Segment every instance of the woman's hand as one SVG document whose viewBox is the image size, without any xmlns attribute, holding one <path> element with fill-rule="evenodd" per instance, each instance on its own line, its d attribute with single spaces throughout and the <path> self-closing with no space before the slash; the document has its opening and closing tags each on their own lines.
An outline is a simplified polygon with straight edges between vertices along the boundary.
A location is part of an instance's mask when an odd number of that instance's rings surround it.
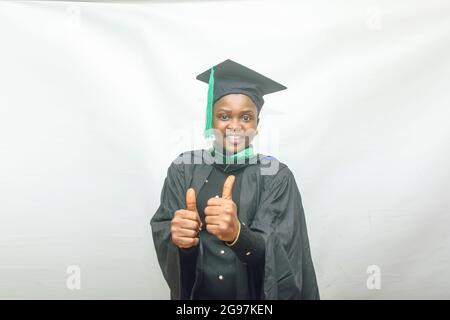
<svg viewBox="0 0 450 320">
<path fill-rule="evenodd" d="M 210 198 L 207 203 L 207 206 L 204 211 L 205 215 L 206 228 L 208 232 L 216 236 L 220 240 L 228 242 L 232 242 L 237 238 L 239 230 L 239 225 L 240 223 L 237 216 L 237 207 L 232 198 L 232 188 L 235 180 L 235 176 L 231 175 L 227 177 L 227 178 L 224 184 L 222 198 Z"/>
<path fill-rule="evenodd" d="M 186 209 L 181 209 L 176 211 L 173 218 L 171 222 L 171 231 L 172 241 L 177 247 L 186 249 L 198 245 L 199 241 L 198 234 L 201 229 L 202 224 L 197 210 L 196 203 L 195 189 L 189 188 L 186 194 Z"/>
</svg>

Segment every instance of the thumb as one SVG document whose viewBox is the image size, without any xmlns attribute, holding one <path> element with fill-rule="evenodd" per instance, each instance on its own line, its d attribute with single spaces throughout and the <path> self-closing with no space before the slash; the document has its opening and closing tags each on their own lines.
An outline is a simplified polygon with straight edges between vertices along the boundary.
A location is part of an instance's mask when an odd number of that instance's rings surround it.
<svg viewBox="0 0 450 320">
<path fill-rule="evenodd" d="M 196 204 L 196 198 L 195 191 L 193 188 L 189 188 L 187 191 L 186 196 L 186 210 L 190 211 L 195 212 L 197 213 L 197 219 L 199 223 L 201 230 L 202 222 L 198 213 Z"/>
<path fill-rule="evenodd" d="M 233 175 L 229 175 L 231 176 L 228 176 L 224 183 L 222 197 L 223 199 L 232 200 L 232 190 L 235 179 L 235 176 Z"/>
<path fill-rule="evenodd" d="M 189 188 L 187 191 L 186 196 L 186 210 L 190 211 L 197 212 L 196 202 L 196 198 L 195 191 L 193 188 Z"/>
</svg>

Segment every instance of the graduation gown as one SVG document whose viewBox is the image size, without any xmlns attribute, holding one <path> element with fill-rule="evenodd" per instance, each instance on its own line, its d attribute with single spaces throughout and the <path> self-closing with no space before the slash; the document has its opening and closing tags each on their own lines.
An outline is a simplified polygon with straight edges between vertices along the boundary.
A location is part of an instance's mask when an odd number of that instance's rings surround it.
<svg viewBox="0 0 450 320">
<path fill-rule="evenodd" d="M 256 233 L 264 238 L 264 254 L 263 263 L 256 266 L 252 265 L 253 256 L 244 253 L 255 248 L 244 246 L 251 244 L 251 241 L 241 241 L 245 245 L 235 252 L 238 258 L 235 265 L 236 271 L 237 299 L 319 299 L 319 292 L 310 250 L 305 218 L 300 194 L 293 175 L 287 166 L 272 157 L 259 154 L 257 163 L 247 166 L 241 175 L 239 196 L 240 200 L 238 216 L 245 230 L 240 236 L 251 238 Z M 212 169 L 212 160 L 207 150 L 196 150 L 182 153 L 173 161 L 168 169 L 161 194 L 160 205 L 151 220 L 152 233 L 159 264 L 164 277 L 170 288 L 171 299 L 194 299 L 194 291 L 204 272 L 204 245 L 201 240 L 198 247 L 187 251 L 177 248 L 171 239 L 170 224 L 176 210 L 186 208 L 185 197 L 188 188 L 193 187 L 198 195 Z M 189 263 L 186 254 L 193 260 Z"/>
</svg>

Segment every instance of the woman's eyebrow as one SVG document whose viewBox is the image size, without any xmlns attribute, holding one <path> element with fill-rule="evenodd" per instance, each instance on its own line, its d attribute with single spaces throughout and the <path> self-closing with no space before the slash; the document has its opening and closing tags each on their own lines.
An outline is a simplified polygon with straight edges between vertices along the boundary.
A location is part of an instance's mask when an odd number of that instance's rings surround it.
<svg viewBox="0 0 450 320">
<path fill-rule="evenodd" d="M 231 112 L 232 110 L 228 108 L 224 107 L 221 107 L 217 109 L 218 112 L 223 111 L 227 112 Z"/>
<path fill-rule="evenodd" d="M 217 111 L 218 112 L 224 111 L 227 112 L 232 112 L 232 110 L 224 107 L 220 107 Z M 254 111 L 251 109 L 245 109 L 240 111 L 241 115 L 243 113 L 252 113 L 253 115 Z"/>
</svg>

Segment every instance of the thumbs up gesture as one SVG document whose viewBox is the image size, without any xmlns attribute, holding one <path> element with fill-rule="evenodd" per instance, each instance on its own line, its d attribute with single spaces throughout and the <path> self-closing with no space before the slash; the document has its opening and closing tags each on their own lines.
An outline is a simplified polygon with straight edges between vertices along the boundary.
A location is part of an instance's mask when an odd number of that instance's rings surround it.
<svg viewBox="0 0 450 320">
<path fill-rule="evenodd" d="M 231 175 L 226 178 L 223 188 L 223 193 L 221 198 L 210 198 L 207 203 L 207 206 L 204 211 L 205 215 L 206 228 L 208 232 L 216 236 L 220 240 L 228 242 L 233 242 L 238 237 L 240 223 L 237 216 L 237 207 L 232 198 L 232 190 L 235 179 L 235 176 Z"/>
<path fill-rule="evenodd" d="M 199 241 L 198 234 L 201 228 L 202 223 L 199 215 L 197 210 L 195 190 L 192 188 L 188 188 L 186 195 L 186 209 L 181 209 L 176 211 L 173 218 L 171 222 L 171 235 L 173 243 L 180 248 L 184 248 L 186 249 L 198 245 Z"/>
</svg>

